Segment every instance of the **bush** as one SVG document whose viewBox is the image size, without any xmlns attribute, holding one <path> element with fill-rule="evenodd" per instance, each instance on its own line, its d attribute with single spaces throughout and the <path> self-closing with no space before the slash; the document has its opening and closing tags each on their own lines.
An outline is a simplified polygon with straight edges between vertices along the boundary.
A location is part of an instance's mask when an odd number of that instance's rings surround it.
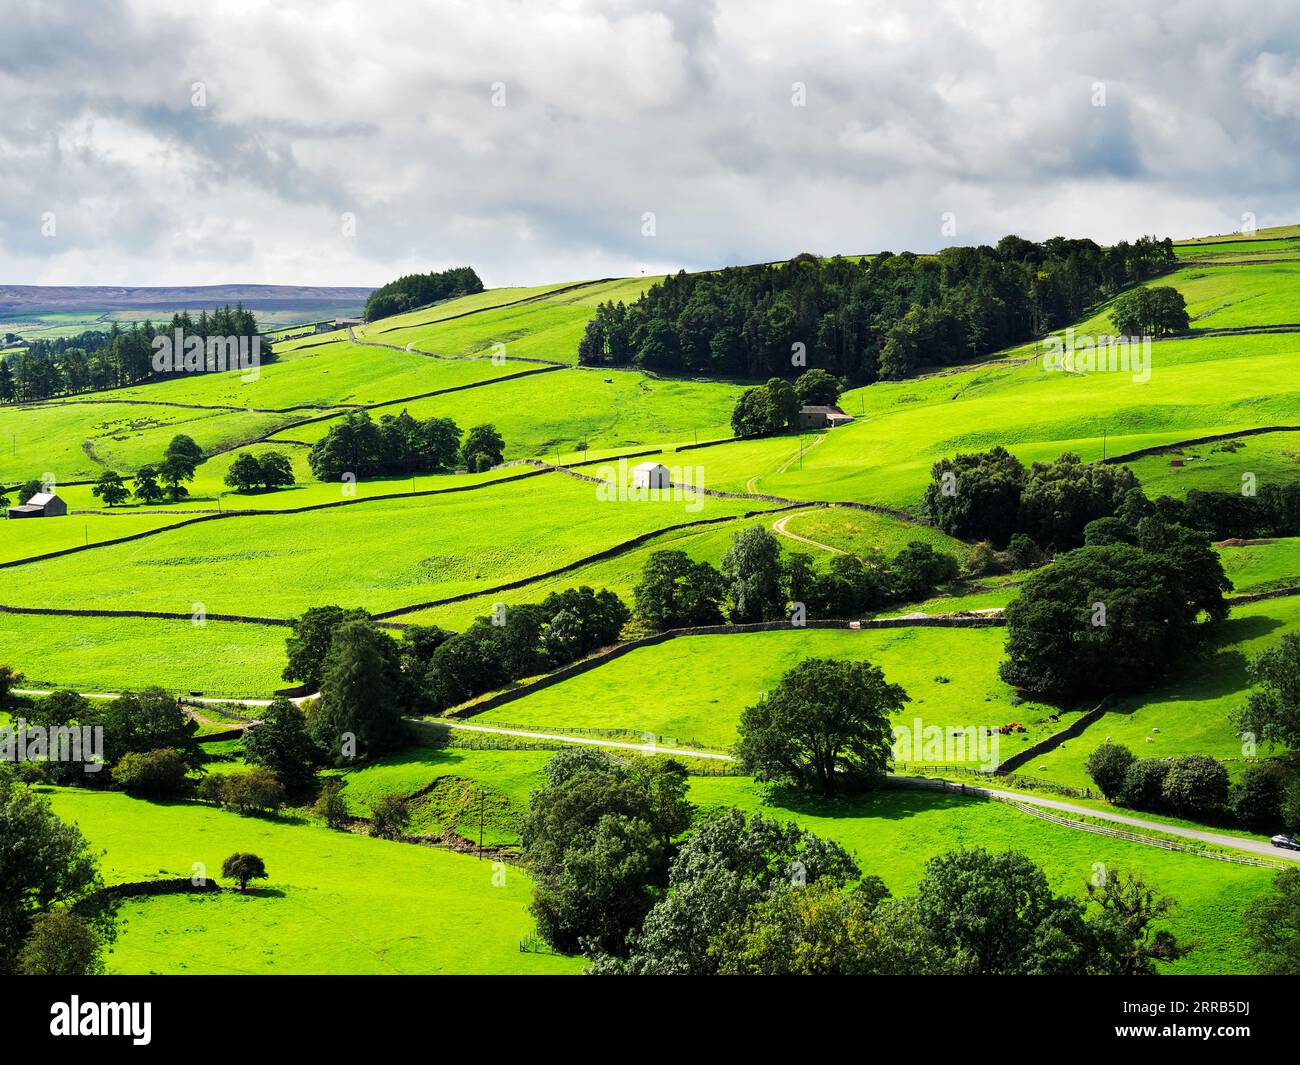
<svg viewBox="0 0 1300 1065">
<path fill-rule="evenodd" d="M 1232 790 L 1232 810 L 1234 818 L 1241 825 L 1253 831 L 1270 832 L 1279 827 L 1282 821 L 1283 798 L 1288 781 L 1286 773 L 1279 764 L 1272 763 L 1255 763 L 1248 765 L 1240 781 Z"/>
<path fill-rule="evenodd" d="M 318 797 L 312 808 L 312 813 L 323 820 L 328 827 L 338 830 L 346 829 L 351 822 L 351 817 L 346 800 L 342 797 L 343 785 L 337 780 L 328 780 L 322 787 Z"/>
<path fill-rule="evenodd" d="M 1164 759 L 1138 759 L 1130 765 L 1125 775 L 1121 796 L 1123 804 L 1137 809 L 1148 810 L 1159 810 L 1163 800 L 1164 783 L 1170 767 L 1169 761 Z"/>
<path fill-rule="evenodd" d="M 1181 816 L 1202 817 L 1220 812 L 1227 804 L 1229 779 L 1226 767 L 1214 758 L 1204 755 L 1191 755 L 1173 759 L 1166 774 L 1163 786 L 1163 802 L 1168 809 Z"/>
<path fill-rule="evenodd" d="M 1091 779 L 1107 799 L 1113 800 L 1123 793 L 1128 771 L 1136 760 L 1135 755 L 1127 747 L 1107 741 L 1098 747 L 1089 755 L 1086 765 L 1086 769 Z"/>
<path fill-rule="evenodd" d="M 221 804 L 242 814 L 257 813 L 274 814 L 285 801 L 285 790 L 271 770 L 259 766 L 245 773 L 226 775 L 220 788 L 220 800 Z"/>
<path fill-rule="evenodd" d="M 403 795 L 391 793 L 383 796 L 373 804 L 369 831 L 369 835 L 376 838 L 395 840 L 404 836 L 409 825 L 410 813 L 408 801 Z"/>
<path fill-rule="evenodd" d="M 141 753 L 127 753 L 122 756 L 112 770 L 113 782 L 130 794 L 154 797 L 175 797 L 189 792 L 188 767 L 177 750 L 169 748 L 164 748 Z"/>
</svg>

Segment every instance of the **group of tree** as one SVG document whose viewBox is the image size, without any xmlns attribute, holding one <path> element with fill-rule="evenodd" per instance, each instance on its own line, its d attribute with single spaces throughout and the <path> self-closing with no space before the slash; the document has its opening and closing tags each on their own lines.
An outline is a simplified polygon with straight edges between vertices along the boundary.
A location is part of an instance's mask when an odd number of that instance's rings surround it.
<svg viewBox="0 0 1300 1065">
<path fill-rule="evenodd" d="M 112 911 L 97 895 L 103 885 L 94 853 L 76 825 L 61 820 L 52 810 L 49 800 L 18 781 L 14 771 L 0 763 L 0 975 L 89 975 L 102 971 L 103 949 L 116 935 Z"/>
<path fill-rule="evenodd" d="M 519 679 L 559 668 L 616 642 L 632 613 L 614 592 L 581 586 L 548 595 L 541 603 L 502 606 L 490 616 L 478 618 L 462 633 L 447 636 L 432 652 L 419 684 L 422 692 L 434 709 L 445 709 Z"/>
<path fill-rule="evenodd" d="M 866 561 L 852 555 L 837 555 L 821 570 L 807 553 L 784 553 L 775 534 L 765 528 L 754 527 L 733 535 L 732 544 L 723 556 L 720 569 L 704 561 L 694 561 L 682 551 L 656 551 L 649 557 L 634 592 L 637 616 L 657 630 L 719 624 L 727 620 L 738 624 L 792 619 L 797 604 L 802 606 L 804 618 L 846 618 L 881 609 L 892 603 L 922 598 L 937 586 L 955 578 L 960 570 L 956 559 L 916 540 L 887 560 L 880 556 Z"/>
<path fill-rule="evenodd" d="M 295 481 L 291 460 L 280 451 L 268 451 L 259 455 L 246 451 L 238 454 L 232 462 L 224 478 L 224 484 L 241 492 L 248 492 L 258 488 L 269 490 L 293 485 Z"/>
<path fill-rule="evenodd" d="M 910 376 L 924 367 L 964 362 L 1068 324 L 1101 299 L 1170 269 L 1176 263 L 1171 240 L 1148 237 L 1103 248 L 1091 241 L 1058 237 L 1039 243 L 1008 235 L 994 247 L 950 247 L 934 255 L 884 253 L 857 260 L 799 255 L 782 264 L 736 267 L 705 273 L 675 275 L 652 287 L 633 303 L 600 304 L 579 345 L 579 360 L 585 364 L 632 365 L 651 370 L 749 378 L 791 377 L 797 365 L 816 365 L 856 385 Z M 791 358 L 802 350 L 804 361 Z"/>
<path fill-rule="evenodd" d="M 815 368 L 801 374 L 793 383 L 780 377 L 770 378 L 765 385 L 745 390 L 738 399 L 731 417 L 732 432 L 737 438 L 773 435 L 797 428 L 799 408 L 806 405 L 835 406 L 846 383 L 821 369 Z"/>
<path fill-rule="evenodd" d="M 1184 297 L 1176 288 L 1169 286 L 1142 286 L 1120 295 L 1114 303 L 1109 316 L 1120 335 L 1131 337 L 1156 337 L 1188 330 L 1190 323 Z"/>
<path fill-rule="evenodd" d="M 1031 543 L 1017 543 L 1015 554 L 1032 549 L 1063 550 L 1081 545 L 1085 527 L 1095 520 L 1116 515 L 1132 491 L 1144 502 L 1136 477 L 1126 466 L 1082 462 L 1078 456 L 1067 452 L 1051 463 L 1036 462 L 1028 469 L 1004 448 L 997 446 L 988 451 L 945 458 L 934 464 L 923 502 L 923 512 L 940 530 L 967 542 L 987 541 L 996 548 L 1006 548 L 1017 534 Z"/>
<path fill-rule="evenodd" d="M 472 472 L 489 469 L 503 461 L 504 440 L 491 424 L 472 427 L 461 441 L 462 432 L 452 419 L 435 417 L 419 421 L 404 410 L 398 416 L 383 415 L 376 424 L 366 411 L 353 412 L 331 426 L 324 437 L 312 446 L 308 460 L 314 475 L 322 481 L 337 480 L 348 472 L 356 477 L 443 472 L 461 465 Z"/>
<path fill-rule="evenodd" d="M 1226 618 L 1229 607 L 1222 594 L 1231 588 L 1220 559 L 1201 535 L 1151 514 L 1132 525 L 1109 518 L 1094 522 L 1085 529 L 1085 546 L 1058 556 L 1052 565 L 1034 572 L 1005 611 L 1008 634 L 1007 657 L 1000 670 L 1004 680 L 1022 689 L 1063 700 L 1145 689 L 1178 665 L 1205 639 L 1208 627 Z"/>
<path fill-rule="evenodd" d="M 1254 494 L 1192 489 L 1183 500 L 1161 495 L 1152 504 L 1163 519 L 1199 530 L 1211 539 L 1286 537 L 1300 535 L 1300 481 L 1284 484 L 1269 483 L 1260 486 Z"/>
<path fill-rule="evenodd" d="M 1161 925 L 1172 904 L 1135 876 L 1109 874 L 1088 887 L 1085 900 L 1054 894 L 1041 870 L 1018 852 L 955 851 L 931 860 L 915 895 L 897 900 L 877 877 L 865 876 L 847 850 L 792 823 L 725 807 L 693 822 L 683 767 L 669 760 L 641 760 L 625 768 L 596 751 L 574 749 L 559 752 L 546 767 L 544 786 L 533 793 L 523 827 L 523 852 L 535 884 L 532 910 L 542 937 L 558 951 L 588 953 L 595 974 L 691 975 L 934 974 L 1145 974 L 1187 952 Z"/>
<path fill-rule="evenodd" d="M 123 326 L 114 322 L 107 331 L 93 330 L 70 337 L 37 340 L 21 352 L 0 358 L 0 403 L 38 401 L 58 395 L 127 386 L 171 375 L 155 371 L 153 364 L 153 341 L 160 332 L 173 334 L 180 329 L 186 337 L 252 337 L 260 334 L 254 315 L 240 304 L 202 311 L 196 318 L 187 311 L 174 315 L 169 324 L 156 327 L 150 320 Z M 271 351 L 265 342 L 262 346 L 262 361 L 270 361 Z"/>
<path fill-rule="evenodd" d="M 367 299 L 364 311 L 365 320 L 373 321 L 423 307 L 433 303 L 483 291 L 484 286 L 472 267 L 464 266 L 431 273 L 405 275 L 374 290 Z"/>
</svg>

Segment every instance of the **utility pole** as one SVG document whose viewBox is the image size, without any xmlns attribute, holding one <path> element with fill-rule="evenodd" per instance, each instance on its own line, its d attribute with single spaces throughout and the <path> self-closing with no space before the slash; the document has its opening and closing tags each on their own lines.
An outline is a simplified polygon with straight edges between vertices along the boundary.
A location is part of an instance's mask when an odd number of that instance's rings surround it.
<svg viewBox="0 0 1300 1065">
<path fill-rule="evenodd" d="M 479 792 L 480 802 L 480 824 L 479 847 L 479 861 L 483 859 L 484 818 L 485 806 L 485 792 L 481 787 Z"/>
</svg>

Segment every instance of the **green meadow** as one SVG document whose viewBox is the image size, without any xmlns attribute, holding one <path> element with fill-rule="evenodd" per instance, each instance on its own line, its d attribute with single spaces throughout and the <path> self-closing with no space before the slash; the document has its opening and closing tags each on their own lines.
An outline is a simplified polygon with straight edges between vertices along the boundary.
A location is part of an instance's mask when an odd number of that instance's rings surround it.
<svg viewBox="0 0 1300 1065">
<path fill-rule="evenodd" d="M 996 676 L 1005 636 L 1000 628 L 965 629 L 916 627 L 893 629 L 808 629 L 681 637 L 660 645 L 637 649 L 606 664 L 473 717 L 474 724 L 508 723 L 562 732 L 566 728 L 620 728 L 658 735 L 663 746 L 697 743 L 707 748 L 726 749 L 734 742 L 741 712 L 775 687 L 784 673 L 806 657 L 869 661 L 882 669 L 887 680 L 901 685 L 912 700 L 895 717 L 895 726 L 940 726 L 947 731 L 968 726 L 994 728 L 1016 720 L 1029 731 L 1000 739 L 1002 760 L 1023 745 L 1063 726 L 1048 719 L 1056 709 L 1032 702 L 1019 702 L 1013 690 Z M 975 750 L 961 759 L 922 750 L 899 757 L 901 762 L 977 762 Z"/>
<path fill-rule="evenodd" d="M 1184 499 L 1190 490 L 1240 492 L 1249 482 L 1247 474 L 1252 475 L 1256 489 L 1268 484 L 1286 485 L 1300 479 L 1300 432 L 1277 432 L 1237 438 L 1233 440 L 1183 447 L 1127 462 L 1150 496 L 1168 495 Z"/>
<path fill-rule="evenodd" d="M 126 544 L 117 544 L 25 566 L 10 596 L 12 605 L 117 608 L 188 612 L 201 602 L 208 612 L 286 618 L 326 602 L 360 606 L 378 612 L 485 589 L 562 566 L 643 533 L 704 518 L 736 515 L 754 507 L 750 501 L 697 497 L 691 501 L 599 500 L 596 485 L 553 474 L 446 496 L 369 502 L 304 513 L 237 516 L 199 523 Z"/>
<path fill-rule="evenodd" d="M 4 661 L 27 675 L 28 683 L 85 691 L 117 691 L 157 685 L 173 691 L 201 691 L 263 697 L 288 684 L 280 677 L 285 664 L 285 639 L 289 630 L 283 627 L 207 620 L 202 626 L 187 620 L 20 615 L 0 611 L 0 645 Z"/>
<path fill-rule="evenodd" d="M 434 848 L 377 840 L 316 825 L 245 817 L 195 804 L 153 804 L 117 793 L 58 790 L 50 796 L 57 813 L 79 824 L 93 846 L 105 852 L 100 866 L 108 883 L 194 875 L 196 862 L 216 877 L 227 854 L 250 850 L 263 857 L 270 877 L 243 895 L 228 890 L 214 896 L 173 895 L 125 901 L 120 912 L 120 935 L 109 958 L 110 973 L 392 973 L 571 973 L 580 971 L 582 960 L 520 951 L 519 942 L 532 931 L 530 880 L 523 869 Z"/>
</svg>

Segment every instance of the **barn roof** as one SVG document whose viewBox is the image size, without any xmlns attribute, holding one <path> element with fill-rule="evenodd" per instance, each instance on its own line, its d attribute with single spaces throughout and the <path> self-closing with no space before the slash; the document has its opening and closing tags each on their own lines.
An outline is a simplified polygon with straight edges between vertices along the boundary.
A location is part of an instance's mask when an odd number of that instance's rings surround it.
<svg viewBox="0 0 1300 1065">
<path fill-rule="evenodd" d="M 800 408 L 800 413 L 818 413 L 828 415 L 833 415 L 846 416 L 844 411 L 837 406 L 831 405 L 805 405 Z"/>
<path fill-rule="evenodd" d="M 654 462 L 644 462 L 634 467 L 634 472 L 639 471 L 648 471 L 658 469 L 667 469 L 663 464 Z"/>
<path fill-rule="evenodd" d="M 52 501 L 58 498 L 54 493 L 37 493 L 30 497 L 25 506 L 29 506 L 38 508 L 43 507 Z"/>
</svg>

